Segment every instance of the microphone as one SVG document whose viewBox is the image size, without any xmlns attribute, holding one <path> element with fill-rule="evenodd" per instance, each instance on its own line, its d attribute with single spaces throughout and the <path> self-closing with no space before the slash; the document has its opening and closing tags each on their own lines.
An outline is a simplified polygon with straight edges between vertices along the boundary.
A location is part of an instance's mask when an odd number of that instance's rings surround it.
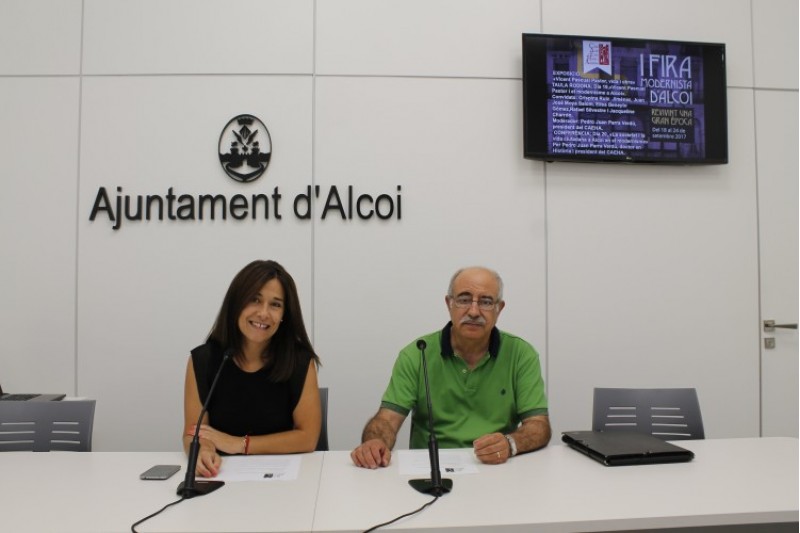
<svg viewBox="0 0 800 533">
<path fill-rule="evenodd" d="M 223 486 L 226 482 L 217 480 L 196 480 L 196 472 L 195 472 L 199 451 L 199 436 L 200 426 L 207 409 L 214 390 L 225 364 L 232 354 L 234 349 L 230 348 L 224 352 L 222 361 L 218 369 L 201 410 L 196 426 L 194 435 L 189 449 L 188 462 L 184 481 L 180 483 L 177 489 L 177 494 L 187 499 L 207 494 Z"/>
<path fill-rule="evenodd" d="M 415 479 L 409 480 L 409 484 L 417 491 L 439 497 L 451 491 L 453 484 L 451 479 L 442 479 L 439 464 L 439 459 L 438 442 L 434 431 L 431 398 L 429 387 L 427 364 L 425 355 L 426 343 L 423 339 L 418 339 L 416 346 L 420 350 L 422 360 L 428 412 L 428 422 L 429 434 L 428 449 L 431 468 L 431 479 Z"/>
</svg>

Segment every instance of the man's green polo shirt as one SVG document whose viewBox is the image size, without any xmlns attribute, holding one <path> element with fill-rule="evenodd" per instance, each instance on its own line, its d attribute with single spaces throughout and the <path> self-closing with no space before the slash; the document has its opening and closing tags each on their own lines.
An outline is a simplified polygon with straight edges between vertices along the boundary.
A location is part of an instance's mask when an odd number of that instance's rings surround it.
<svg viewBox="0 0 800 533">
<path fill-rule="evenodd" d="M 421 337 L 427 344 L 426 354 L 435 432 L 441 448 L 460 448 L 471 447 L 474 440 L 483 435 L 495 432 L 509 433 L 525 418 L 549 413 L 538 355 L 534 348 L 525 340 L 494 328 L 491 334 L 488 353 L 473 369 L 469 370 L 464 360 L 453 352 L 450 337 L 452 323 L 448 323 L 443 330 Z M 415 340 L 401 351 L 395 363 L 390 382 L 382 398 L 382 406 L 404 415 L 412 414 L 410 448 L 426 448 L 429 436 L 427 403 L 420 351 Z"/>
</svg>

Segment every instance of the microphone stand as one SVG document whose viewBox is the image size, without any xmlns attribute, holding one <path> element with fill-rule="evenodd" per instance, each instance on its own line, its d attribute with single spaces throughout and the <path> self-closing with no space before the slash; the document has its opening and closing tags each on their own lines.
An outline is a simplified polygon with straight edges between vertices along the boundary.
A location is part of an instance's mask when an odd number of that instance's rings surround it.
<svg viewBox="0 0 800 533">
<path fill-rule="evenodd" d="M 217 480 L 196 480 L 196 466 L 200 447 L 199 442 L 199 433 L 201 424 L 214 390 L 225 364 L 232 354 L 233 349 L 229 349 L 224 352 L 222 361 L 218 369 L 208 393 L 197 422 L 194 435 L 189 450 L 187 469 L 184 481 L 180 483 L 177 489 L 177 494 L 187 499 L 207 494 L 223 486 L 226 482 Z"/>
<path fill-rule="evenodd" d="M 429 387 L 427 364 L 425 354 L 426 342 L 421 339 L 417 341 L 417 346 L 421 353 L 428 411 L 428 419 L 429 435 L 428 446 L 429 458 L 431 466 L 431 479 L 413 479 L 408 481 L 411 487 L 420 492 L 433 495 L 439 497 L 451 491 L 453 484 L 452 479 L 442 479 L 439 464 L 439 459 L 438 442 L 435 435 L 433 424 L 433 419 L 431 397 Z"/>
</svg>

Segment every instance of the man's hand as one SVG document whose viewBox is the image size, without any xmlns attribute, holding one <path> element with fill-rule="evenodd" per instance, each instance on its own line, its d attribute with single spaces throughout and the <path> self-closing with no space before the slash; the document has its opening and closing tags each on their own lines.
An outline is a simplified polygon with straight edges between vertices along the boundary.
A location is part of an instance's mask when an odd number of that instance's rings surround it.
<svg viewBox="0 0 800 533">
<path fill-rule="evenodd" d="M 508 441 L 502 433 L 491 433 L 478 438 L 473 443 L 473 447 L 475 455 L 482 463 L 489 464 L 501 464 L 506 462 L 510 457 L 510 447 Z"/>
<path fill-rule="evenodd" d="M 362 434 L 362 443 L 351 452 L 351 458 L 356 466 L 373 469 L 388 466 L 391 459 L 391 450 L 394 446 L 397 434 L 406 416 L 386 408 L 380 408 L 376 415 L 367 423 Z"/>
<path fill-rule="evenodd" d="M 391 458 L 391 451 L 387 445 L 381 440 L 376 438 L 366 441 L 360 445 L 351 452 L 351 457 L 355 465 L 360 467 L 374 469 L 381 467 L 385 467 L 389 465 Z"/>
<path fill-rule="evenodd" d="M 524 419 L 517 429 L 511 434 L 516 443 L 518 453 L 526 453 L 546 446 L 551 437 L 551 431 L 548 415 L 536 415 Z M 479 460 L 486 464 L 501 464 L 506 462 L 511 456 L 510 444 L 501 432 L 485 435 L 473 441 L 474 453 Z"/>
</svg>

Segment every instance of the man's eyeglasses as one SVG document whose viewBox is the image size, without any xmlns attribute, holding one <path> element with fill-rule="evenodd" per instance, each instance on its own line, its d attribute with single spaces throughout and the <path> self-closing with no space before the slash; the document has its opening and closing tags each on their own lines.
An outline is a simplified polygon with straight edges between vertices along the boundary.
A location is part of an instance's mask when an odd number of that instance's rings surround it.
<svg viewBox="0 0 800 533">
<path fill-rule="evenodd" d="M 493 310 L 498 303 L 491 297 L 482 297 L 475 299 L 470 295 L 459 295 L 451 298 L 451 300 L 456 308 L 467 308 L 471 307 L 473 303 L 477 303 L 479 309 L 486 311 Z"/>
</svg>

